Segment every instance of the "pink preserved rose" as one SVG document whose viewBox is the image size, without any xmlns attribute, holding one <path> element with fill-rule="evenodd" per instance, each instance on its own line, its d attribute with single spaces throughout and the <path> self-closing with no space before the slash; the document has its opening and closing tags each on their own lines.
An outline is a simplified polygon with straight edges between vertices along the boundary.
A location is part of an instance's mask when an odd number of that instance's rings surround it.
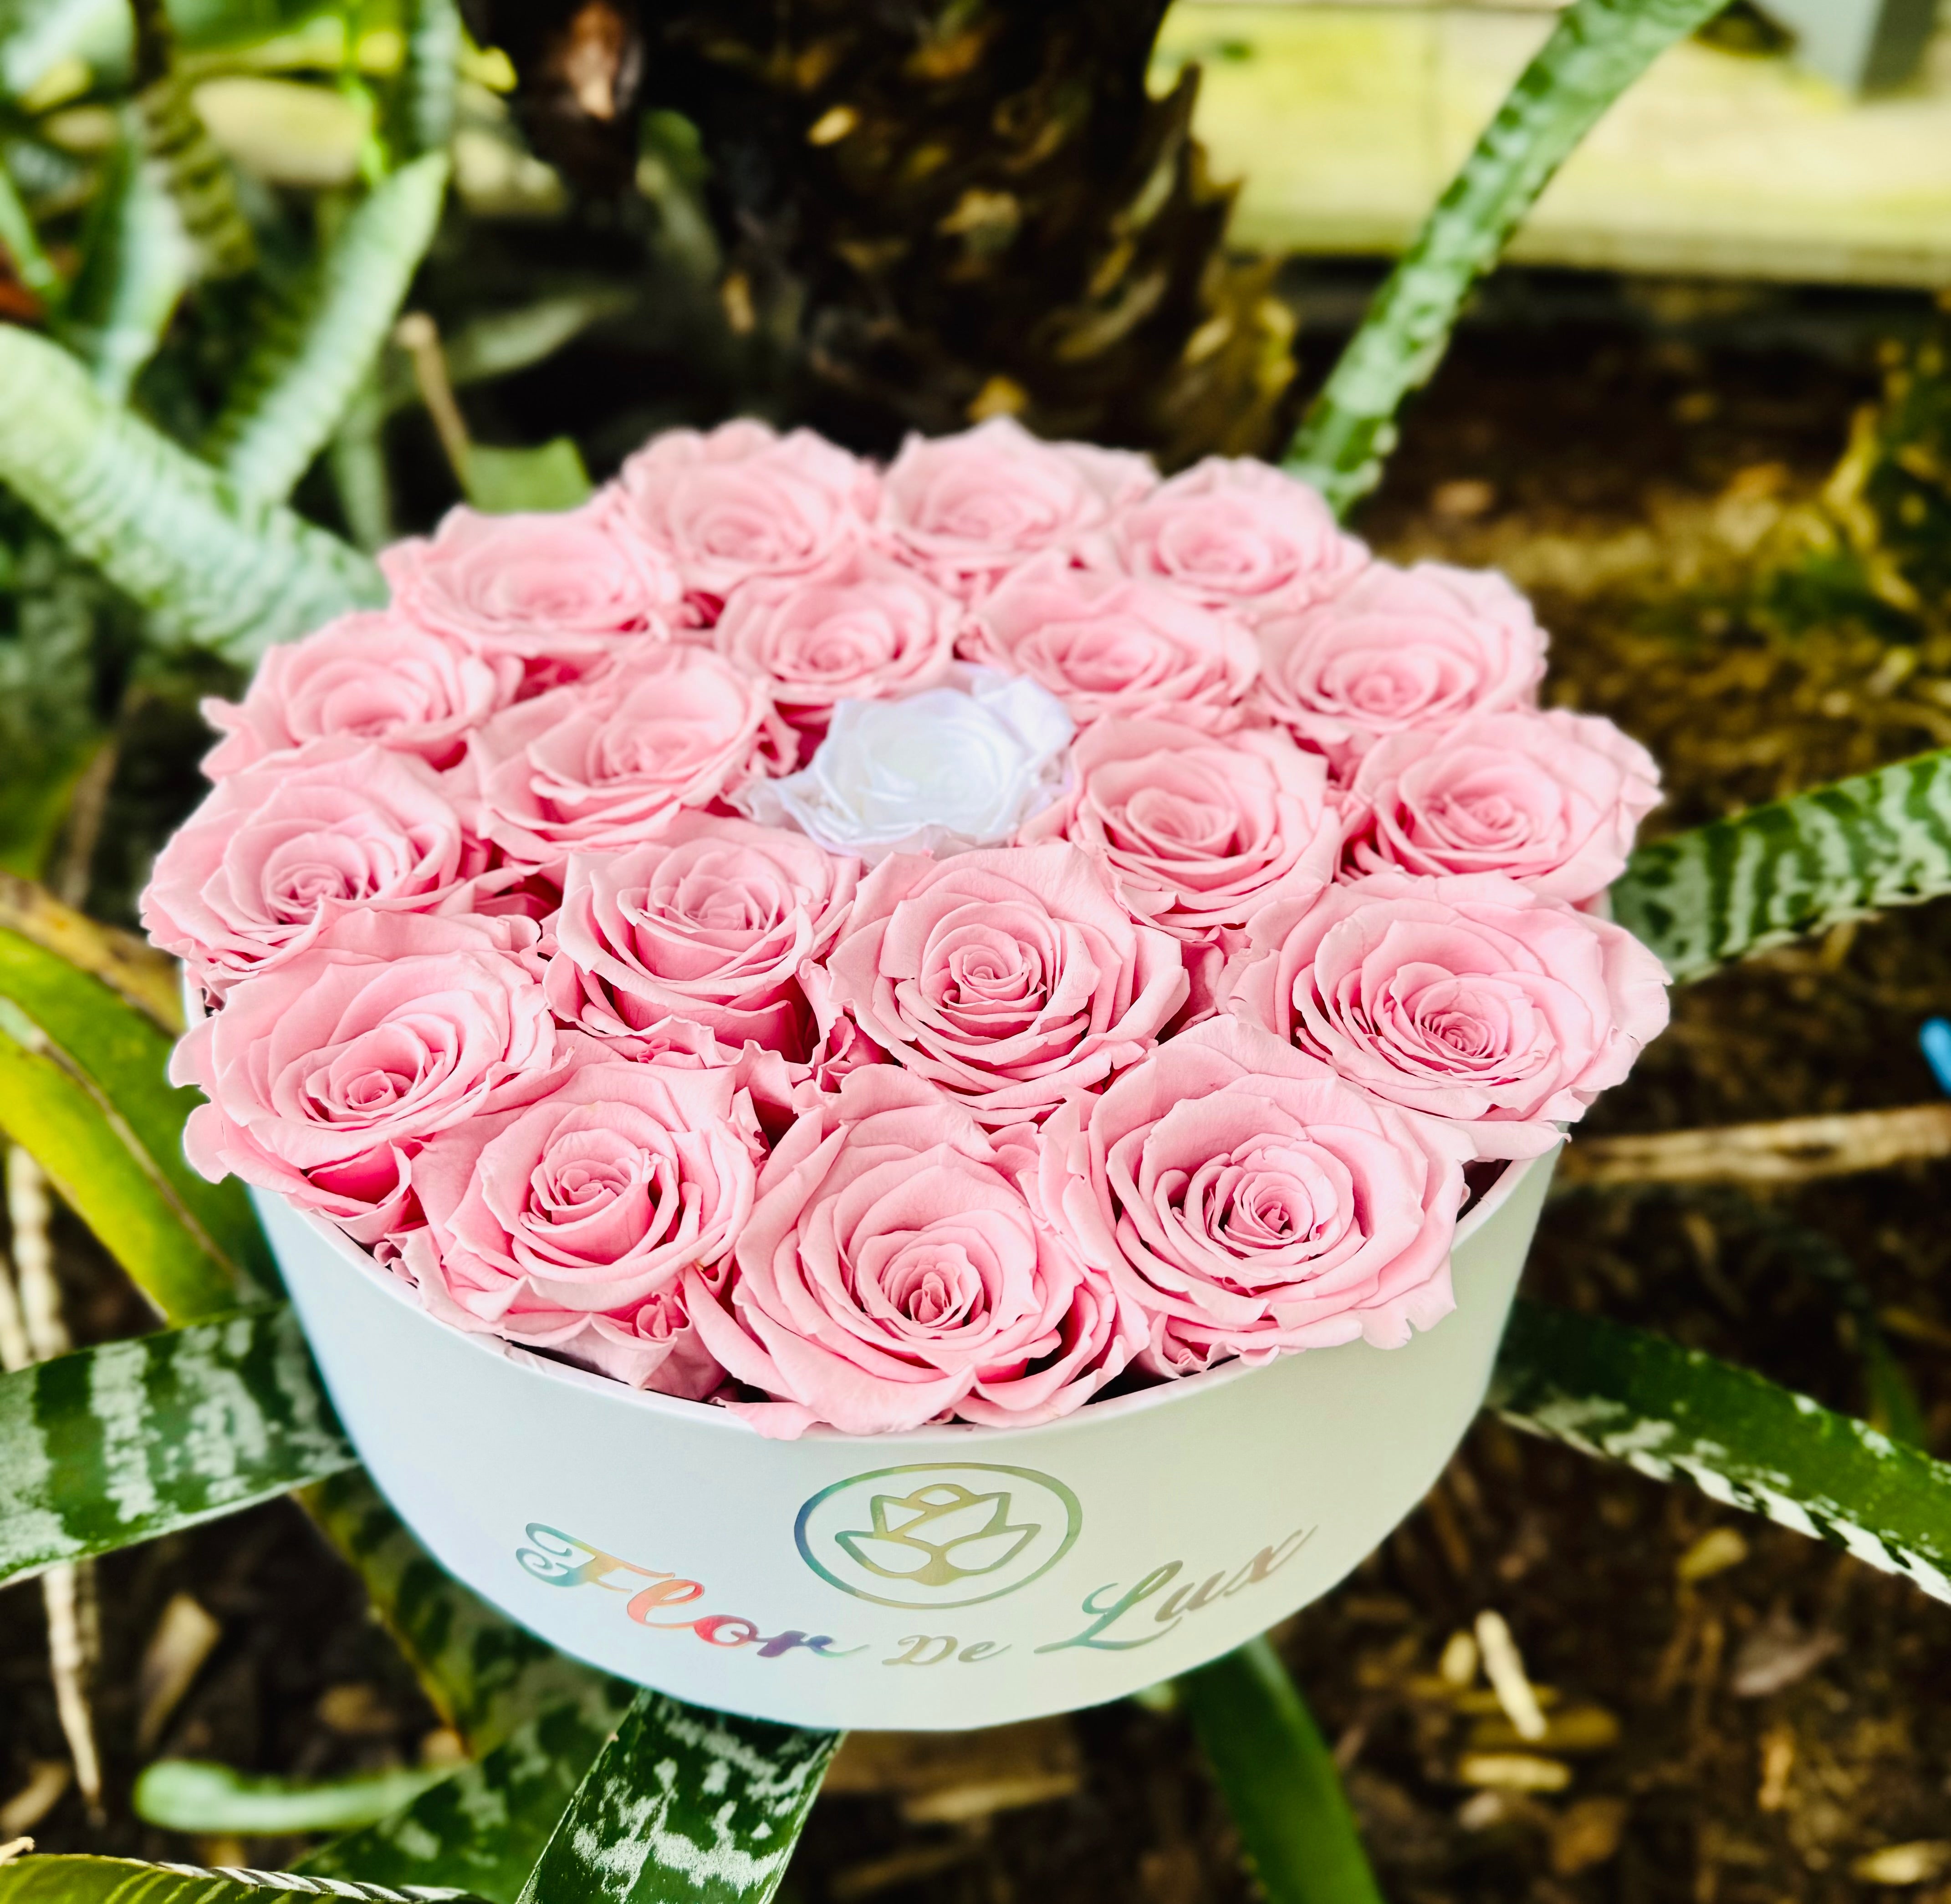
<svg viewBox="0 0 1951 1904">
<path fill-rule="evenodd" d="M 225 778 L 168 842 L 158 859 L 140 904 L 143 923 L 154 943 L 183 960 L 212 993 L 295 957 L 345 912 L 470 911 L 486 855 L 469 836 L 438 777 L 419 760 L 349 740 L 325 740 L 264 766 L 243 769 Z"/>
<path fill-rule="evenodd" d="M 558 1017 L 596 1036 L 630 1038 L 680 1023 L 698 1027 L 735 1052 L 748 1039 L 804 1062 L 819 1036 L 800 976 L 810 962 L 824 957 L 848 916 L 858 880 L 858 862 L 832 856 L 800 834 L 724 817 L 690 813 L 679 815 L 660 840 L 617 854 L 575 856 L 570 860 L 545 985 Z"/>
<path fill-rule="evenodd" d="M 1387 737 L 1363 757 L 1349 791 L 1350 865 L 1363 871 L 1390 867 L 1428 875 L 1497 872 L 1519 879 L 1544 895 L 1578 904 L 1593 900 L 1623 872 L 1638 824 L 1660 800 L 1658 769 L 1650 754 L 1602 716 L 1525 710 L 1472 717 L 1437 737 L 1413 732 Z"/>
<path fill-rule="evenodd" d="M 504 711 L 473 734 L 468 762 L 478 831 L 517 864 L 554 870 L 576 851 L 618 851 L 658 835 L 685 809 L 704 807 L 754 773 L 766 741 L 771 700 L 763 683 L 707 649 L 675 643 L 648 651 L 617 680 L 556 690 Z"/>
<path fill-rule="evenodd" d="M 1059 841 L 1029 847 L 977 850 L 939 862 L 922 855 L 894 854 L 863 881 L 848 926 L 827 961 L 833 994 L 866 1035 L 901 1064 L 952 1094 L 985 1124 L 999 1126 L 1041 1118 L 1072 1092 L 1095 1087 L 1149 1051 L 1188 991 L 1178 944 L 1169 935 L 1132 919 L 1100 871 L 1078 849 Z"/>
<path fill-rule="evenodd" d="M 1260 623 L 1260 670 L 1257 705 L 1344 771 L 1384 735 L 1406 730 L 1438 731 L 1471 714 L 1533 705 L 1544 671 L 1547 640 L 1525 600 L 1500 575 L 1423 562 L 1407 570 L 1377 561 L 1336 595 L 1306 610 L 1272 616 Z"/>
<path fill-rule="evenodd" d="M 1163 1377 L 1197 1372 L 1228 1356 L 1262 1362 L 1282 1352 L 1360 1341 L 1397 1347 L 1453 1308 L 1449 1256 L 1470 1145 L 1453 1128 L 1378 1100 L 1257 1027 L 1221 1018 L 1184 1032 L 1097 1096 L 1074 1098 L 1044 1125 L 1030 1191 L 1048 1223 L 1147 1318 L 1149 1341 L 1141 1364 Z"/>
<path fill-rule="evenodd" d="M 366 741 L 417 756 L 439 769 L 460 759 L 469 730 L 518 697 L 525 672 L 519 655 L 485 651 L 425 629 L 393 610 L 356 611 L 339 618 L 299 641 L 273 647 L 264 653 L 241 704 L 207 698 L 200 704 L 205 719 L 225 736 L 204 760 L 204 770 L 214 779 L 321 739 Z"/>
<path fill-rule="evenodd" d="M 1302 610 L 1334 594 L 1366 567 L 1370 559 L 1366 545 L 1341 532 L 1319 492 L 1275 467 L 1253 459 L 1210 457 L 1168 481 L 1118 519 L 1115 546 L 1127 573 L 1159 582 L 1209 607 L 1232 609 L 1250 620 Z"/>
<path fill-rule="evenodd" d="M 991 1425 L 1026 1426 L 1069 1414 L 1122 1369 L 1142 1341 L 1135 1317 L 1122 1311 L 1105 1276 L 1092 1273 L 1063 1242 L 1036 1222 L 1002 1158 L 969 1116 L 917 1078 L 879 1065 L 854 1072 L 802 1116 L 775 1145 L 735 1250 L 738 1273 L 721 1307 L 695 1272 L 685 1283 L 691 1313 L 702 1340 L 729 1373 L 773 1399 L 734 1406 L 760 1431 L 788 1439 L 820 1422 L 855 1434 L 888 1433 L 951 1416 Z"/>
<path fill-rule="evenodd" d="M 1207 941 L 1242 925 L 1273 896 L 1312 897 L 1333 878 L 1341 845 L 1341 819 L 1328 794 L 1325 763 L 1276 730 L 1253 730 L 1217 739 L 1170 722 L 1105 720 L 1084 731 L 1073 747 L 1072 788 L 1063 799 L 1032 820 L 1019 836 L 1025 842 L 1057 836 L 1069 839 L 1106 869 L 1120 897 L 1136 915 L 1186 941 Z"/>
<path fill-rule="evenodd" d="M 1068 566 L 1060 557 L 1044 557 L 1016 570 L 979 604 L 963 648 L 969 657 L 1007 673 L 1025 673 L 1063 700 L 1081 723 L 1104 716 L 1175 720 L 1210 732 L 1228 732 L 1242 723 L 1242 702 L 1253 679 L 1258 662 L 1253 637 L 1241 621 L 1190 601 L 1158 583 Z"/>
<path fill-rule="evenodd" d="M 1250 925 L 1248 944 L 1221 979 L 1222 1007 L 1319 1057 L 1383 1098 L 1453 1120 L 1488 1158 L 1537 1156 L 1556 1146 L 1560 1124 L 1578 1119 L 1600 1091 L 1624 1078 L 1639 1051 L 1668 1022 L 1665 975 L 1657 959 L 1628 932 L 1494 874 L 1422 879 L 1385 871 L 1339 885 L 1311 906 L 1274 904 Z"/>
</svg>

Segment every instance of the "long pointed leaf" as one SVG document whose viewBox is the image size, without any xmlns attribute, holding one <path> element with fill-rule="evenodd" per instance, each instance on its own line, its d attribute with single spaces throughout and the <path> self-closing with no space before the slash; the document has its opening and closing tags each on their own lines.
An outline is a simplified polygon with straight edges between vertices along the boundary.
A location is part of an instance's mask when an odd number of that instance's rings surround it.
<svg viewBox="0 0 1951 1904">
<path fill-rule="evenodd" d="M 393 1885 L 457 1885 L 495 1904 L 516 1904 L 526 1879 L 585 1776 L 628 1707 L 636 1689 L 610 1681 L 580 1703 L 566 1703 L 526 1723 L 479 1762 L 462 1767 L 389 1819 L 335 1840 L 302 1862 L 304 1871 L 320 1875 L 358 1878 Z"/>
<path fill-rule="evenodd" d="M 46 889 L 24 878 L 0 872 L 0 928 L 26 939 L 103 983 L 174 1038 L 184 1029 L 179 970 L 176 963 L 132 934 L 101 924 L 55 898 Z"/>
<path fill-rule="evenodd" d="M 610 1697 L 619 1682 L 557 1652 L 454 1581 L 421 1547 L 361 1472 L 343 1474 L 306 1493 L 304 1503 L 332 1543 L 362 1576 L 375 1607 L 420 1675 L 434 1703 L 477 1753 L 489 1752 L 529 1719 L 561 1707 Z"/>
<path fill-rule="evenodd" d="M 444 151 L 451 136 L 455 113 L 463 36 L 461 19 L 454 0 L 406 0 L 401 11 L 405 53 L 395 97 L 395 137 L 401 151 L 410 156 Z"/>
<path fill-rule="evenodd" d="M 117 1255 L 165 1316 L 179 1322 L 233 1308 L 244 1293 L 275 1289 L 277 1280 L 267 1245 L 242 1187 L 232 1180 L 214 1185 L 190 1168 L 183 1153 L 183 1132 L 189 1114 L 201 1100 L 198 1092 L 170 1085 L 166 1073 L 172 1040 L 144 1013 L 90 974 L 0 922 L 0 996 L 14 1015 L 2 1024 L 27 1049 L 58 1063 L 83 1087 L 187 1233 L 187 1252 L 173 1250 L 163 1263 Z M 32 1151 L 38 1141 L 27 1114 L 0 1107 L 0 1123 Z M 101 1186 L 83 1185 L 83 1194 L 99 1200 Z"/>
<path fill-rule="evenodd" d="M 1397 435 L 1394 419 L 1405 397 L 1434 373 L 1472 284 L 1494 264 L 1516 227 L 1562 164 L 1604 113 L 1662 51 L 1718 12 L 1727 0 L 1575 0 L 1506 98 L 1372 304 L 1305 417 L 1285 460 L 1287 468 L 1321 488 L 1339 513 L 1375 485 Z"/>
<path fill-rule="evenodd" d="M 220 467 L 245 496 L 282 502 L 327 441 L 359 390 L 389 329 L 438 223 L 448 169 L 445 153 L 430 153 L 384 181 L 351 211 L 327 248 L 315 276 L 276 315 L 247 359 L 203 445 L 203 454 Z"/>
<path fill-rule="evenodd" d="M 1626 1464 L 1663 1481 L 1684 1477 L 1716 1501 L 1766 1516 L 1806 1535 L 1834 1541 L 1871 1566 L 1904 1575 L 1934 1598 L 1951 1601 L 1951 1467 L 1756 1374 L 1634 1328 L 1521 1300 L 1516 1306 L 1493 1379 L 1489 1403 L 1516 1427 Z"/>
<path fill-rule="evenodd" d="M 126 133 L 110 157 L 82 239 L 83 262 L 61 312 L 61 339 L 88 364 L 96 389 L 113 403 L 125 402 L 136 378 L 158 349 L 191 276 L 195 257 L 174 203 L 145 155 L 139 136 Z"/>
<path fill-rule="evenodd" d="M 23 1577 L 55 1564 L 109 1552 L 232 1512 L 348 1467 L 356 1459 L 338 1428 L 292 1313 L 278 1306 L 81 1350 L 0 1377 L 0 1581 Z"/>
<path fill-rule="evenodd" d="M 703 1712 L 652 1691 L 641 1694 L 583 1781 L 520 1895 L 524 1904 L 763 1904 L 778 1889 L 839 1736 Z"/>
<path fill-rule="evenodd" d="M 1285 1666 L 1263 1637 L 1178 1679 L 1176 1687 L 1239 1831 L 1244 1854 L 1271 1904 L 1382 1904 L 1333 1758 Z"/>
<path fill-rule="evenodd" d="M 50 1047 L 9 1004 L 0 999 L 0 1134 L 21 1146 L 38 1163 L 58 1194 L 145 1291 L 162 1291 L 192 1314 L 235 1307 L 239 1294 L 211 1255 L 152 1158 L 123 1123 L 112 1116 L 86 1078 Z"/>
<path fill-rule="evenodd" d="M 140 1773 L 132 1793 L 132 1809 L 143 1821 L 179 1831 L 265 1836 L 350 1829 L 389 1815 L 451 1773 L 448 1770 L 402 1768 L 329 1781 L 304 1781 L 241 1774 L 226 1764 L 166 1758 L 153 1762 Z"/>
<path fill-rule="evenodd" d="M 1890 906 L 1915 904 L 1951 892 L 1951 749 L 1927 754 L 1640 847 L 1610 892 L 1613 915 L 1659 955 L 1677 982 L 1697 979 L 1718 966 Z"/>
<path fill-rule="evenodd" d="M 0 327 L 0 479 L 37 511 L 74 551 L 156 615 L 169 631 L 249 660 L 273 643 L 302 635 L 345 609 L 383 600 L 383 585 L 369 559 L 286 510 L 248 502 L 219 475 L 131 414 L 111 405 L 92 389 L 81 366 L 61 349 L 17 327 Z"/>
<path fill-rule="evenodd" d="M 210 1868 L 89 1856 L 20 1857 L 0 1865 L 0 1904 L 268 1904 L 276 1896 L 307 1894 L 359 1900 L 368 1904 L 426 1904 L 429 1899 L 455 1900 L 460 1894 L 449 1891 L 417 1893 L 236 1868 Z"/>
</svg>

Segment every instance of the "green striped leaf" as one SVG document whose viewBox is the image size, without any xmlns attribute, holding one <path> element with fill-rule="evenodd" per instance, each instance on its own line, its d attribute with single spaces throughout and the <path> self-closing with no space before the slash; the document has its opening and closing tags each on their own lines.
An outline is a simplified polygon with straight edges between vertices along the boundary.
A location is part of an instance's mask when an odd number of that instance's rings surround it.
<svg viewBox="0 0 1951 1904">
<path fill-rule="evenodd" d="M 560 1653 L 457 1583 L 425 1552 L 361 1471 L 342 1474 L 305 1493 L 303 1501 L 327 1537 L 362 1576 L 376 1611 L 419 1673 L 432 1702 L 477 1755 L 486 1753 L 513 1735 L 526 1721 L 564 1706 L 582 1708 L 592 1701 L 613 1700 L 620 1712 L 635 1690 Z"/>
<path fill-rule="evenodd" d="M 125 133 L 110 156 L 82 236 L 83 261 L 61 314 L 58 336 L 89 367 L 95 388 L 112 403 L 126 402 L 136 376 L 157 351 L 191 276 L 195 256 L 172 199 L 145 155 L 140 136 L 133 130 Z"/>
<path fill-rule="evenodd" d="M 389 1820 L 327 1845 L 305 1861 L 305 1868 L 327 1874 L 370 1876 L 390 1884 L 461 1884 L 496 1904 L 512 1904 L 582 1777 L 637 1693 L 637 1687 L 576 1662 L 517 1625 L 448 1575 L 417 1543 L 361 1472 L 349 1471 L 307 1490 L 301 1498 L 323 1532 L 363 1578 L 374 1605 L 437 1707 L 460 1733 L 478 1758 Z"/>
<path fill-rule="evenodd" d="M 1176 1687 L 1238 1831 L 1244 1856 L 1270 1904 L 1382 1904 L 1332 1756 L 1291 1677 L 1266 1640 L 1263 1637 L 1178 1679 Z"/>
<path fill-rule="evenodd" d="M 1840 1546 L 1872 1567 L 1906 1575 L 1934 1598 L 1951 1601 L 1951 1467 L 1754 1373 L 1644 1332 L 1594 1317 L 1520 1301 L 1515 1308 L 1494 1374 L 1488 1403 L 1516 1427 L 1628 1465 L 1659 1481 L 1688 1479 L 1712 1498 Z"/>
<path fill-rule="evenodd" d="M 17 326 L 0 326 L 0 479 L 38 512 L 71 548 L 156 616 L 165 631 L 251 660 L 271 644 L 304 634 L 344 609 L 384 600 L 384 585 L 368 558 L 285 509 L 249 501 L 220 476 L 130 413 L 112 405 L 92 388 L 82 366 L 62 349 Z"/>
<path fill-rule="evenodd" d="M 279 1835 L 349 1830 L 388 1816 L 452 1774 L 452 1767 L 431 1769 L 398 1768 L 329 1781 L 305 1781 L 242 1774 L 226 1765 L 196 1760 L 167 1759 L 151 1762 L 139 1775 L 130 1799 L 136 1815 L 149 1824 L 188 1833 Z"/>
<path fill-rule="evenodd" d="M 1640 847 L 1609 892 L 1613 916 L 1658 954 L 1675 981 L 1696 979 L 1719 966 L 1888 907 L 1919 903 L 1951 891 L 1951 748 L 1919 756 Z"/>
<path fill-rule="evenodd" d="M 183 1154 L 183 1125 L 201 1094 L 169 1085 L 166 1073 L 172 1040 L 142 1010 L 45 946 L 0 922 L 0 1066 L 28 1080 L 17 1102 L 0 1101 L 0 1128 L 29 1150 L 167 1318 L 180 1322 L 233 1309 L 244 1294 L 276 1288 L 274 1266 L 242 1186 L 233 1181 L 213 1185 L 189 1167 Z"/>
<path fill-rule="evenodd" d="M 268 1904 L 276 1895 L 307 1895 L 366 1901 L 366 1904 L 426 1904 L 460 1897 L 452 1891 L 399 1891 L 379 1886 L 234 1868 L 211 1868 L 89 1856 L 30 1856 L 0 1864 L 0 1904 Z"/>
<path fill-rule="evenodd" d="M 393 103 L 393 136 L 398 149 L 409 156 L 445 151 L 452 135 L 463 37 L 462 23 L 454 0 L 405 0 L 401 9 L 404 45 L 403 64 Z"/>
<path fill-rule="evenodd" d="M 327 1876 L 357 1876 L 390 1885 L 458 1885 L 494 1904 L 516 1904 L 523 1885 L 581 1781 L 628 1708 L 636 1689 L 613 1680 L 594 1687 L 582 1703 L 565 1703 L 526 1723 L 483 1759 L 460 1768 L 389 1818 L 337 1840 L 302 1862 L 305 1871 Z"/>
<path fill-rule="evenodd" d="M 273 315 L 236 377 L 201 448 L 246 496 L 275 503 L 283 501 L 327 441 L 359 390 L 383 342 L 439 222 L 448 170 L 444 152 L 420 158 L 378 186 L 348 214 L 315 269 Z"/>
<path fill-rule="evenodd" d="M 1375 485 L 1396 439 L 1395 417 L 1408 393 L 1426 382 L 1438 364 L 1471 286 L 1495 262 L 1516 227 L 1562 164 L 1606 111 L 1662 52 L 1718 12 L 1727 0 L 1575 0 L 1508 95 L 1375 299 L 1306 414 L 1285 460 L 1288 470 L 1319 488 L 1339 514 Z"/>
<path fill-rule="evenodd" d="M 31 1575 L 58 1563 L 106 1553 L 223 1515 L 348 1467 L 356 1458 L 338 1428 L 292 1313 L 276 1306 L 84 1350 L 0 1376 L 0 1581 Z"/>
<path fill-rule="evenodd" d="M 585 1778 L 521 1893 L 522 1904 L 763 1904 L 777 1890 L 840 1736 L 710 1713 L 649 1691 L 641 1693 Z"/>
</svg>

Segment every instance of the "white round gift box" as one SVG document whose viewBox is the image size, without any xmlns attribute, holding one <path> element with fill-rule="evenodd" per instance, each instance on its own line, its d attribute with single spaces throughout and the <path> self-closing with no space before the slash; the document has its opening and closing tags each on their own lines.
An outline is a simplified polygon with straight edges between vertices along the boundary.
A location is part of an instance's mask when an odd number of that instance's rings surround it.
<svg viewBox="0 0 1951 1904">
<path fill-rule="evenodd" d="M 988 1725 L 1103 1703 L 1227 1652 L 1333 1587 L 1415 1506 L 1439 1474 L 1478 1409 L 1553 1166 L 1549 1157 L 1510 1168 L 1460 1226 L 1453 1263 L 1457 1310 L 1398 1350 L 1351 1344 L 1213 1372 L 1086 1406 L 1060 1421 L 1016 1431 L 948 1425 L 867 1438 L 816 1430 L 791 1443 L 766 1439 L 723 1409 L 635 1391 L 435 1321 L 412 1292 L 329 1225 L 270 1194 L 253 1193 L 335 1406 L 377 1485 L 442 1565 L 526 1628 L 594 1665 L 700 1705 L 804 1726 L 939 1730 Z"/>
</svg>

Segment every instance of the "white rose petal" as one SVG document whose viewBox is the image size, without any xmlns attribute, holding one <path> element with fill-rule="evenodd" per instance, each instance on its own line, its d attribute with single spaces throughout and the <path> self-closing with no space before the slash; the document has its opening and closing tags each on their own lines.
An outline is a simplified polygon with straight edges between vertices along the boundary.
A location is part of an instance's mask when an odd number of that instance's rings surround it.
<svg viewBox="0 0 1951 1904">
<path fill-rule="evenodd" d="M 957 666 L 948 685 L 900 700 L 843 701 L 835 704 L 829 730 L 807 768 L 788 777 L 751 782 L 734 797 L 743 811 L 763 823 L 794 826 L 830 851 L 857 855 L 871 864 L 896 851 L 932 853 L 938 857 L 1007 841 L 1063 791 L 1074 723 L 1060 701 L 1033 681 L 979 666 Z"/>
</svg>

